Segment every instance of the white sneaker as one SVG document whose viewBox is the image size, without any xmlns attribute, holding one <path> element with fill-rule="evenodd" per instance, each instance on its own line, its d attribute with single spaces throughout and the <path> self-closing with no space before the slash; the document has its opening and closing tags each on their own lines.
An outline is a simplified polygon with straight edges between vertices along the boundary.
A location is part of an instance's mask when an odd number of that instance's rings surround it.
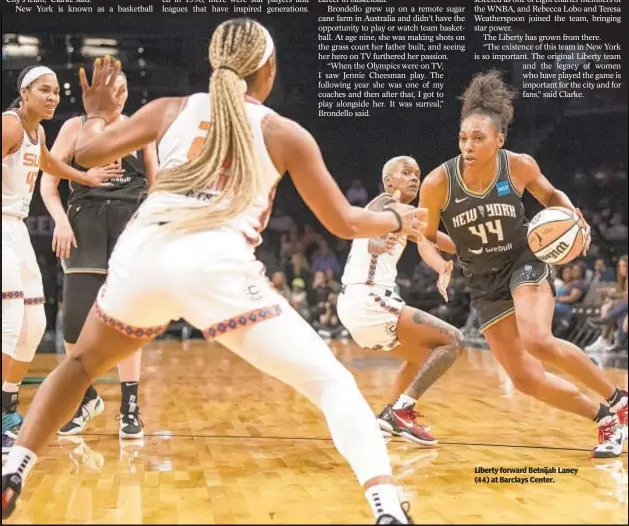
<svg viewBox="0 0 629 526">
<path fill-rule="evenodd" d="M 593 343 L 585 347 L 585 353 L 598 352 L 602 351 L 606 347 L 610 345 L 610 342 L 606 340 L 603 336 L 599 336 Z"/>
<path fill-rule="evenodd" d="M 612 414 L 602 419 L 598 424 L 598 440 L 599 444 L 593 448 L 592 455 L 595 458 L 613 458 L 618 457 L 622 454 L 624 442 L 628 439 L 625 427 L 620 422 L 616 414 Z"/>
<path fill-rule="evenodd" d="M 86 402 L 82 402 L 71 421 L 62 427 L 58 432 L 58 434 L 63 436 L 79 434 L 83 432 L 88 422 L 95 417 L 101 414 L 104 410 L 104 402 L 99 395 L 95 398 Z"/>
</svg>

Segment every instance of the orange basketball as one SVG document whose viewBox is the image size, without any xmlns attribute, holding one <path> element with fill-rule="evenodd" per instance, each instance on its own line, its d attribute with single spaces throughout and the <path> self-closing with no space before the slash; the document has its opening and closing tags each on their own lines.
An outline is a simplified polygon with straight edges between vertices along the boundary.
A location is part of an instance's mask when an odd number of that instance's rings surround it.
<svg viewBox="0 0 629 526">
<path fill-rule="evenodd" d="M 569 263 L 581 254 L 584 248 L 585 236 L 583 221 L 579 218 L 577 214 L 568 209 L 561 207 L 549 207 L 538 213 L 531 221 L 528 228 L 528 242 L 529 246 L 537 258 L 546 263 L 557 265 Z"/>
</svg>

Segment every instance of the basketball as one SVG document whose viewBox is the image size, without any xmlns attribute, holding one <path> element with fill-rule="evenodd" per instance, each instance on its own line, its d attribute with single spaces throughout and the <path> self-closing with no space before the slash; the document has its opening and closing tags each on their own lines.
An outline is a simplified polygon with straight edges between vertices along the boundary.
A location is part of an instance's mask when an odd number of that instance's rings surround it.
<svg viewBox="0 0 629 526">
<path fill-rule="evenodd" d="M 560 207 L 549 207 L 539 212 L 531 221 L 528 228 L 528 242 L 529 246 L 537 258 L 546 263 L 557 265 L 569 263 L 581 254 L 584 248 L 585 237 L 583 226 L 583 222 L 576 213 L 568 209 Z"/>
</svg>

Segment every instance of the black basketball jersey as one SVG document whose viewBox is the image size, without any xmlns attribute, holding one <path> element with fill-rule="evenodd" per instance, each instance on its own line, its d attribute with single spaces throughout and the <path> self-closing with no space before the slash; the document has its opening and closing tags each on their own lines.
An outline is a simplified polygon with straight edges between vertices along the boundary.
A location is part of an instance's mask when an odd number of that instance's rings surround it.
<svg viewBox="0 0 629 526">
<path fill-rule="evenodd" d="M 83 200 L 115 200 L 139 203 L 146 193 L 148 186 L 146 178 L 146 173 L 143 150 L 139 150 L 121 159 L 121 165 L 124 170 L 124 174 L 122 177 L 111 179 L 112 186 L 104 187 L 90 187 L 82 185 L 74 181 L 70 181 L 70 189 L 69 204 L 74 204 Z M 88 169 L 80 166 L 73 157 L 71 166 L 80 171 L 87 171 Z M 83 125 L 86 120 L 86 116 L 82 116 Z"/>
<path fill-rule="evenodd" d="M 444 167 L 447 173 L 449 188 L 447 202 L 442 213 L 442 219 L 449 235 L 457 246 L 457 256 L 466 275 L 489 274 L 494 273 L 510 264 L 528 248 L 527 237 L 527 221 L 521 195 L 516 190 L 510 179 L 507 151 L 500 149 L 498 153 L 498 166 L 494 181 L 483 195 L 468 190 L 463 180 L 463 159 L 460 155 L 445 162 Z"/>
</svg>

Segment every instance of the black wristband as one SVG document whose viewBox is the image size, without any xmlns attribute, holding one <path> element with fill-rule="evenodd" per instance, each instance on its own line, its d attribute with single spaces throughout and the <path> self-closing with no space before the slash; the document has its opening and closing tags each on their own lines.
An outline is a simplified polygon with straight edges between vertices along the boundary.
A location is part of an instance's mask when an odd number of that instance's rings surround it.
<svg viewBox="0 0 629 526">
<path fill-rule="evenodd" d="M 399 213 L 395 210 L 391 208 L 385 207 L 383 210 L 393 213 L 398 223 L 398 229 L 395 230 L 390 233 L 396 234 L 401 232 L 403 227 L 403 222 L 401 217 Z"/>
</svg>

